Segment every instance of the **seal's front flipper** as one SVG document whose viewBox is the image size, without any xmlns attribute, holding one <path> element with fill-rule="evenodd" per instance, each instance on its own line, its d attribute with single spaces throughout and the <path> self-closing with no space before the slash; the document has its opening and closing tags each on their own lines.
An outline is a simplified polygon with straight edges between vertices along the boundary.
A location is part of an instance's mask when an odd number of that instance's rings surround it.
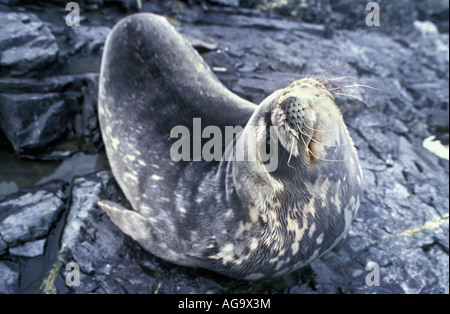
<svg viewBox="0 0 450 314">
<path fill-rule="evenodd" d="M 104 210 L 116 226 L 118 226 L 123 232 L 131 237 L 142 245 L 147 248 L 149 243 L 156 237 L 155 231 L 148 219 L 135 211 L 127 209 L 119 204 L 111 201 L 106 200 L 102 200 L 97 203 L 102 210 Z"/>
</svg>

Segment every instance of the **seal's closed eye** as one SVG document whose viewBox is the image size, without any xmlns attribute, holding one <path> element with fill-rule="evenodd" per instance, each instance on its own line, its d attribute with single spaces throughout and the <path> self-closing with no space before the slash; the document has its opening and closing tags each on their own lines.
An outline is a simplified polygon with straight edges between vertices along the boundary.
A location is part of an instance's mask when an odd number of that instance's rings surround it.
<svg viewBox="0 0 450 314">
<path fill-rule="evenodd" d="M 270 114 L 266 114 L 264 119 L 266 127 L 265 131 L 266 135 L 266 142 L 265 140 L 266 146 L 266 154 L 269 154 L 270 152 L 270 147 L 272 143 L 271 142 L 271 128 L 273 125 L 270 116 Z"/>
</svg>

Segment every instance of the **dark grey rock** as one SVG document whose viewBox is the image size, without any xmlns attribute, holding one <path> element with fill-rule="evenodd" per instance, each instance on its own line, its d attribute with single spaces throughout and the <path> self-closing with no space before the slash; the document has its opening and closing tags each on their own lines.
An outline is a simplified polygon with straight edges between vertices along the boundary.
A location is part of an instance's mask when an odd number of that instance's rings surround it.
<svg viewBox="0 0 450 314">
<path fill-rule="evenodd" d="M 35 257 L 44 254 L 44 250 L 46 242 L 46 239 L 41 239 L 41 240 L 26 242 L 25 244 L 10 248 L 9 250 L 9 254 L 11 255 L 25 257 Z"/>
<path fill-rule="evenodd" d="M 91 273 L 94 271 L 92 258 L 93 254 L 97 255 L 112 256 L 123 241 L 114 241 L 117 237 L 110 233 L 106 227 L 102 230 L 95 230 L 91 228 L 92 211 L 97 210 L 97 215 L 101 214 L 96 205 L 102 190 L 111 178 L 110 172 L 101 172 L 86 178 L 81 177 L 74 180 L 71 194 L 72 202 L 65 229 L 63 234 L 61 246 L 61 251 L 65 252 L 69 250 L 71 254 L 80 266 L 81 270 L 86 273 Z M 96 231 L 103 232 L 107 232 L 106 236 L 94 234 Z M 89 242 L 95 239 L 103 239 L 103 241 L 96 243 Z"/>
<path fill-rule="evenodd" d="M 83 77 L 79 75 L 61 75 L 57 76 L 49 76 L 39 79 L 8 77 L 0 77 L 0 93 L 22 94 L 25 93 L 62 93 L 67 90 L 80 88 L 82 84 Z"/>
<path fill-rule="evenodd" d="M 333 14 L 332 18 L 334 26 L 338 28 L 350 29 L 363 28 L 371 32 L 380 32 L 392 34 L 408 34 L 413 28 L 413 23 L 417 17 L 417 12 L 414 4 L 407 0 L 400 0 L 396 1 L 382 0 L 376 1 L 380 9 L 380 27 L 368 27 L 366 24 L 366 17 L 370 11 L 366 11 L 366 6 L 368 2 L 365 1 L 341 0 L 331 1 L 330 2 Z"/>
<path fill-rule="evenodd" d="M 57 58 L 59 49 L 55 38 L 48 27 L 33 14 L 0 12 L 0 63 L 1 69 L 0 73 L 8 73 L 12 75 L 20 75 L 43 68 L 54 62 Z"/>
<path fill-rule="evenodd" d="M 262 7 L 267 10 L 273 11 L 281 15 L 290 16 L 299 20 L 314 23 L 322 24 L 326 24 L 330 22 L 332 9 L 330 5 L 332 1 L 326 0 L 294 0 L 292 1 L 275 1 L 277 2 L 264 1 L 266 2 Z"/>
<path fill-rule="evenodd" d="M 105 42 L 107 36 L 110 31 L 110 27 L 96 26 L 84 26 L 80 25 L 79 27 L 70 27 L 70 46 L 73 47 L 72 52 L 73 54 L 83 52 L 90 54 L 95 53 L 102 49 Z"/>
<path fill-rule="evenodd" d="M 82 131 L 84 142 L 89 146 L 96 146 L 101 145 L 101 137 L 98 119 L 97 110 L 98 88 L 98 78 L 99 78 L 98 74 L 89 74 L 85 76 L 84 83 L 82 87 L 81 92 L 83 96 L 82 109 Z"/>
<path fill-rule="evenodd" d="M 436 24 L 441 32 L 449 32 L 449 2 L 445 0 L 432 0 L 426 1 L 414 0 L 415 4 L 418 14 L 418 19 L 425 21 L 430 21 Z"/>
<path fill-rule="evenodd" d="M 211 2 L 223 5 L 232 6 L 236 7 L 239 6 L 239 0 L 208 0 Z"/>
<path fill-rule="evenodd" d="M 117 229 L 96 204 L 102 195 L 113 193 L 115 198 L 124 199 L 114 183 L 110 172 L 99 172 L 94 174 L 74 179 L 71 196 L 72 201 L 66 225 L 64 229 L 59 257 L 63 262 L 63 266 L 70 262 L 75 262 L 79 264 L 82 273 L 80 286 L 71 288 L 71 292 L 80 293 L 96 292 L 101 293 L 117 293 L 132 292 L 151 293 L 156 287 L 155 279 L 143 272 L 137 261 L 133 262 L 134 257 L 130 257 L 130 250 L 127 246 L 129 239 Z M 61 267 L 61 276 L 65 278 L 65 268 Z"/>
<path fill-rule="evenodd" d="M 60 181 L 55 181 L 33 189 L 28 192 L 24 191 L 13 194 L 7 197 L 0 202 L 0 238 L 11 248 L 19 245 L 25 242 L 41 239 L 47 236 L 55 222 L 58 220 L 62 212 L 65 208 L 65 196 L 63 189 L 66 184 Z"/>
<path fill-rule="evenodd" d="M 20 275 L 19 268 L 17 264 L 7 261 L 0 261 L 0 294 L 10 293 L 14 293 L 18 287 L 18 283 Z"/>
<path fill-rule="evenodd" d="M 37 289 L 27 291 L 36 292 L 42 282 L 43 276 L 49 268 L 43 261 L 50 261 L 55 257 L 50 257 L 51 251 L 46 252 L 46 247 L 50 238 L 66 206 L 67 199 L 65 189 L 67 184 L 61 181 L 54 181 L 43 185 L 27 188 L 19 192 L 9 195 L 0 202 L 0 293 L 17 293 L 27 288 L 28 284 L 35 282 Z"/>
<path fill-rule="evenodd" d="M 44 94 L 0 94 L 0 126 L 17 153 L 22 153 L 26 151 L 38 148 L 42 148 L 64 135 L 67 130 L 67 126 L 73 115 L 70 111 L 70 109 L 61 98 L 59 94 L 53 93 L 48 93 Z"/>
<path fill-rule="evenodd" d="M 1 238 L 1 235 L 0 238 L 0 256 L 1 256 L 7 253 L 7 250 L 8 246 L 6 242 Z"/>
<path fill-rule="evenodd" d="M 253 28 L 267 30 L 294 30 L 303 31 L 307 33 L 317 34 L 322 35 L 325 29 L 323 25 L 313 24 L 282 19 L 277 19 L 255 16 L 256 17 L 241 15 L 236 15 L 213 11 L 208 11 L 201 15 L 195 22 L 201 24 L 219 25 L 223 26 L 236 27 Z"/>
<path fill-rule="evenodd" d="M 15 78 L 0 78 L 0 127 L 3 131 L 13 146 L 17 154 L 35 159 L 48 160 L 63 159 L 69 156 L 74 152 L 50 150 L 46 149 L 55 141 L 67 138 L 82 138 L 90 150 L 101 145 L 101 135 L 98 127 L 97 112 L 98 74 L 84 74 L 80 75 L 66 75 L 47 77 L 43 79 Z"/>
</svg>

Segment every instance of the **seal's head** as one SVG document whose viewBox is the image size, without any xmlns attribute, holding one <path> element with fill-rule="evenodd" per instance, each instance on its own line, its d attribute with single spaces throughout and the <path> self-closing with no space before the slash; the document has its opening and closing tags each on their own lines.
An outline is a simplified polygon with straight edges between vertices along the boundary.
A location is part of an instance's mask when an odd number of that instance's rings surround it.
<svg viewBox="0 0 450 314">
<path fill-rule="evenodd" d="M 336 245 L 348 229 L 354 216 L 358 210 L 362 188 L 362 175 L 357 153 L 333 96 L 324 84 L 314 79 L 301 79 L 284 88 L 273 93 L 262 102 L 247 124 L 242 137 L 251 139 L 245 147 L 247 153 L 257 155 L 256 159 L 252 161 L 237 162 L 233 163 L 233 178 L 240 198 L 250 205 L 249 216 L 258 219 L 271 243 L 261 244 L 261 249 L 274 256 L 274 260 L 287 260 L 286 267 L 267 265 L 265 271 L 272 267 L 279 269 L 278 275 L 308 263 Z"/>
<path fill-rule="evenodd" d="M 254 145 L 246 145 L 246 154 L 257 157 L 251 166 L 252 170 L 271 173 L 268 177 L 261 174 L 261 178 L 276 177 L 284 174 L 292 177 L 301 176 L 303 180 L 312 173 L 314 169 L 323 169 L 323 165 L 332 162 L 345 162 L 355 155 L 352 141 L 345 126 L 342 115 L 335 103 L 334 97 L 324 84 L 315 79 L 307 78 L 295 81 L 288 87 L 274 92 L 263 101 L 250 119 L 244 132 L 244 139 L 252 138 Z M 248 168 L 249 164 L 239 166 Z M 293 176 L 293 171 L 299 172 Z"/>
<path fill-rule="evenodd" d="M 254 127 L 258 136 L 265 132 L 266 138 L 257 138 L 259 143 L 270 145 L 276 144 L 272 139 L 277 139 L 283 150 L 288 156 L 290 166 L 298 165 L 304 167 L 311 167 L 321 160 L 342 160 L 341 155 L 337 151 L 329 152 L 328 147 L 339 147 L 343 138 L 348 138 L 343 122 L 342 116 L 331 93 L 322 83 L 315 79 L 302 79 L 294 82 L 287 88 L 276 91 L 262 102 L 259 109 L 248 124 Z M 269 141 L 270 132 L 276 132 L 275 136 Z M 268 146 L 265 151 L 270 151 Z"/>
</svg>

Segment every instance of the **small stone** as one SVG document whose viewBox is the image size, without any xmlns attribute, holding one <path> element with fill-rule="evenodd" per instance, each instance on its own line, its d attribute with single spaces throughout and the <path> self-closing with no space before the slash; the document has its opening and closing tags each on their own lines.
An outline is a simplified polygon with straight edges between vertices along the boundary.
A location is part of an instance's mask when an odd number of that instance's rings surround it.
<svg viewBox="0 0 450 314">
<path fill-rule="evenodd" d="M 18 287 L 20 274 L 19 271 L 19 267 L 17 264 L 7 261 L 0 261 L 0 294 L 10 294 L 15 293 Z"/>
<path fill-rule="evenodd" d="M 35 241 L 31 241 L 19 246 L 13 247 L 9 249 L 9 253 L 12 255 L 24 257 L 35 257 L 44 254 L 44 250 L 46 242 L 46 239 L 42 239 Z"/>
</svg>

